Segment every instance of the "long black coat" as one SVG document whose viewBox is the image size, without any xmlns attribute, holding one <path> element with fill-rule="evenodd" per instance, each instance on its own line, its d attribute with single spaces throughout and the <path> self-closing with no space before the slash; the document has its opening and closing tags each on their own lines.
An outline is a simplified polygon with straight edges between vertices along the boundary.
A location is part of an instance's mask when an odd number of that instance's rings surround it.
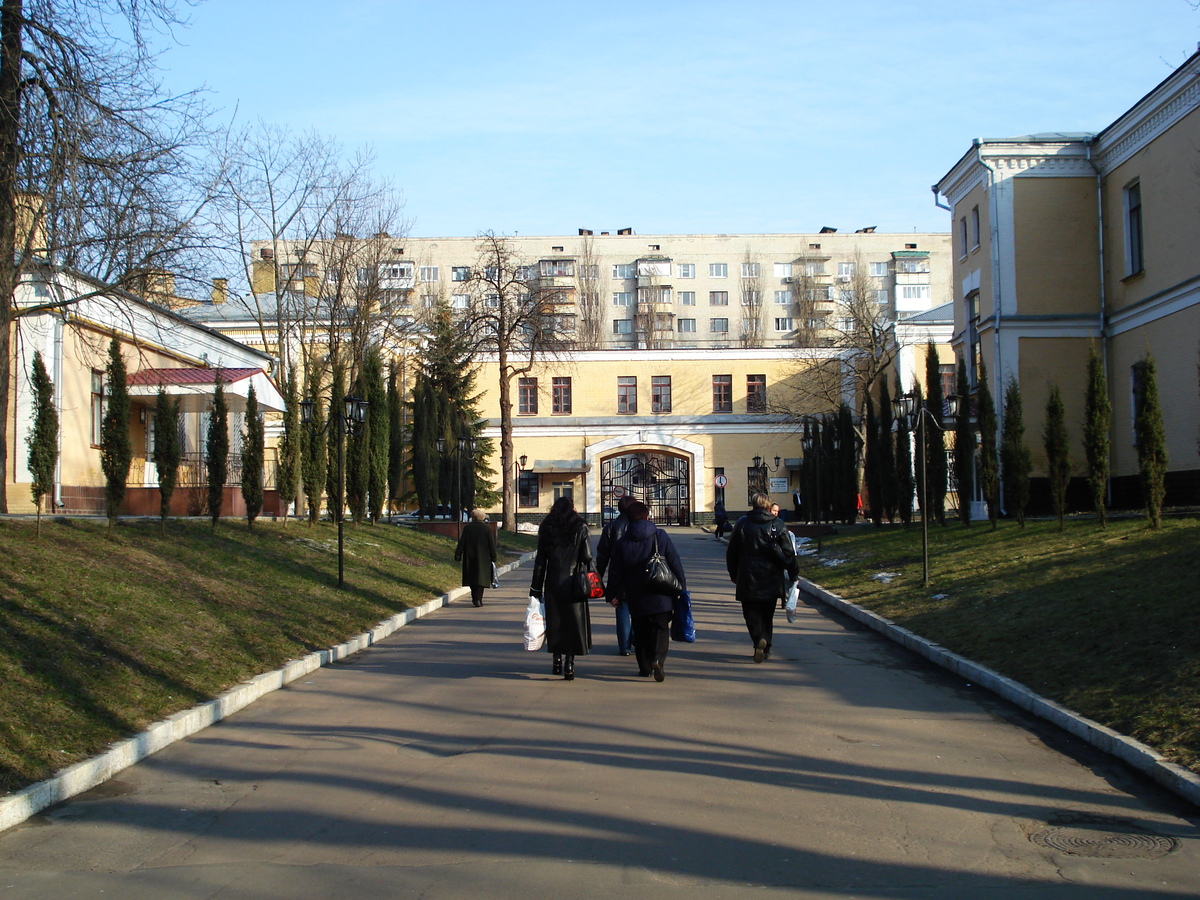
<svg viewBox="0 0 1200 900">
<path fill-rule="evenodd" d="M 592 640 L 588 602 L 574 601 L 574 576 L 580 568 L 588 565 L 592 559 L 587 526 L 580 520 L 573 534 L 560 535 L 543 523 L 538 535 L 538 545 L 532 577 L 530 593 L 544 602 L 546 631 L 545 650 L 556 654 L 585 655 L 590 651 Z"/>
<path fill-rule="evenodd" d="M 473 585 L 487 587 L 492 585 L 492 566 L 497 560 L 497 548 L 496 541 L 491 525 L 473 519 L 464 525 L 455 552 L 455 559 L 462 561 L 462 585 L 467 586 Z"/>
<path fill-rule="evenodd" d="M 686 582 L 679 555 L 668 534 L 648 520 L 632 521 L 620 538 L 613 543 L 607 587 L 609 595 L 625 601 L 628 605 L 631 616 L 638 617 L 672 611 L 673 597 L 646 589 L 646 564 L 652 556 L 656 537 L 659 552 L 666 560 L 682 587 L 686 590 Z"/>
<path fill-rule="evenodd" d="M 782 521 L 765 510 L 755 508 L 737 522 L 730 537 L 727 552 L 727 569 L 731 579 L 736 585 L 736 599 L 741 602 L 772 602 L 784 596 L 788 584 L 799 576 L 799 566 L 791 537 Z"/>
</svg>

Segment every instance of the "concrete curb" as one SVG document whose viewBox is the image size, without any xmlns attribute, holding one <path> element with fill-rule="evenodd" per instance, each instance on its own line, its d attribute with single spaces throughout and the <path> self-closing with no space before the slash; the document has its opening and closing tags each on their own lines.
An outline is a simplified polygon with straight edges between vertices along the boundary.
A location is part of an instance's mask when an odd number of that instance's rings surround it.
<svg viewBox="0 0 1200 900">
<path fill-rule="evenodd" d="M 1200 776 L 1166 759 L 1156 751 L 1140 742 L 1074 712 L 1053 701 L 1038 695 L 1022 684 L 948 650 L 895 624 L 890 620 L 842 598 L 801 577 L 801 585 L 804 592 L 938 665 L 988 690 L 1130 765 L 1164 787 L 1200 807 Z"/>
<path fill-rule="evenodd" d="M 289 662 L 279 669 L 262 674 L 219 695 L 215 699 L 172 715 L 131 738 L 114 743 L 103 753 L 68 767 L 49 779 L 36 783 L 0 800 L 0 832 L 18 824 L 48 807 L 95 787 L 148 756 L 245 708 L 261 697 L 317 669 L 361 651 L 393 634 L 396 630 L 443 607 L 454 600 L 469 595 L 469 588 L 459 586 L 418 607 L 411 608 L 380 623 L 369 631 L 356 636 L 343 643 Z M 533 558 L 534 553 L 526 553 L 513 562 L 498 567 L 499 575 L 514 570 Z"/>
</svg>

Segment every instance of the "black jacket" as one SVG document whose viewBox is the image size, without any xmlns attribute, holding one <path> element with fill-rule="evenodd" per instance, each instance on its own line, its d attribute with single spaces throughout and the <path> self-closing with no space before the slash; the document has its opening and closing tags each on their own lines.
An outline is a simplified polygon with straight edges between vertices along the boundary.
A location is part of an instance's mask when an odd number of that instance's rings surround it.
<svg viewBox="0 0 1200 900">
<path fill-rule="evenodd" d="M 791 538 L 781 520 L 764 510 L 756 508 L 738 520 L 730 537 L 727 552 L 727 568 L 731 579 L 736 585 L 736 599 L 741 602 L 772 602 L 784 596 L 788 585 L 799 576 L 799 566 Z"/>
<path fill-rule="evenodd" d="M 455 552 L 455 559 L 462 561 L 462 584 L 490 587 L 492 583 L 492 566 L 497 562 L 497 549 L 495 536 L 489 523 L 472 520 L 464 525 Z"/>
<path fill-rule="evenodd" d="M 603 578 L 611 557 L 613 544 L 624 534 L 630 523 L 629 519 L 623 512 L 608 523 L 603 529 L 597 545 L 595 564 L 597 573 Z"/>
<path fill-rule="evenodd" d="M 592 561 L 587 525 L 580 518 L 570 535 L 557 535 L 544 521 L 539 530 L 537 552 L 533 572 L 530 593 L 544 602 L 546 626 L 545 650 L 557 654 L 587 654 L 592 644 L 588 603 L 575 601 L 574 578 L 577 571 Z"/>
<path fill-rule="evenodd" d="M 645 590 L 645 566 L 653 553 L 655 537 L 660 555 L 664 557 L 682 587 L 686 590 L 686 581 L 679 556 L 667 533 L 647 520 L 632 521 L 621 537 L 613 545 L 607 588 L 609 596 L 626 601 L 632 616 L 643 616 L 672 611 L 673 597 Z"/>
</svg>

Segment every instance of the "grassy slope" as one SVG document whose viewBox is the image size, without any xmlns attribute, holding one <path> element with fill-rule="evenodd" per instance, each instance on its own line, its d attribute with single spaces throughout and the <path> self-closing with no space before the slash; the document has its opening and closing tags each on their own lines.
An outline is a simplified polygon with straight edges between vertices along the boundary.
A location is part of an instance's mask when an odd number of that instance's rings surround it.
<svg viewBox="0 0 1200 900">
<path fill-rule="evenodd" d="M 0 789 L 14 790 L 101 750 L 115 740 L 293 658 L 336 644 L 407 607 L 421 604 L 460 583 L 451 540 L 406 527 L 346 525 L 346 590 L 337 590 L 336 527 L 260 522 L 250 531 L 244 521 L 225 520 L 214 532 L 206 521 L 173 521 L 161 538 L 157 522 L 125 522 L 109 537 L 102 521 L 45 521 L 39 542 L 30 522 L 0 520 Z M 501 533 L 503 547 L 529 550 L 532 538 Z"/>
<path fill-rule="evenodd" d="M 965 656 L 986 665 L 1083 714 L 1153 746 L 1168 757 L 1200 773 L 1200 521 L 1175 518 L 1153 532 L 1140 520 L 1117 521 L 1104 530 L 1091 521 L 1070 521 L 1061 535 L 1055 522 L 1033 522 L 1023 531 L 1007 521 L 994 533 L 986 523 L 930 529 L 931 587 L 921 588 L 921 529 L 859 527 L 825 541 L 824 559 L 847 559 L 843 565 L 808 569 L 806 575 L 831 590 Z M 880 572 L 899 573 L 890 584 L 871 579 Z"/>
</svg>

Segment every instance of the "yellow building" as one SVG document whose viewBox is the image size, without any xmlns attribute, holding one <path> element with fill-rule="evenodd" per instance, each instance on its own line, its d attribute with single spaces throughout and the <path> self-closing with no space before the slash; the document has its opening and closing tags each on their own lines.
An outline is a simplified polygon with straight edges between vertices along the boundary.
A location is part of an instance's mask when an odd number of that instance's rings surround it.
<svg viewBox="0 0 1200 900">
<path fill-rule="evenodd" d="M 1081 473 L 1084 396 L 1088 350 L 1093 344 L 1104 357 L 1112 407 L 1112 504 L 1133 509 L 1141 505 L 1133 421 L 1133 398 L 1142 360 L 1149 352 L 1155 360 L 1169 456 L 1167 504 L 1196 503 L 1200 496 L 1197 444 L 1200 409 L 1196 374 L 1200 356 L 1200 260 L 1195 239 L 1200 230 L 1200 57 L 1197 53 L 1104 130 L 1094 134 L 1037 134 L 1008 139 L 978 140 L 933 189 L 949 201 L 953 219 L 954 346 L 967 359 L 974 384 L 980 359 L 985 361 L 997 403 L 1010 377 L 1020 383 L 1036 476 L 1046 465 L 1038 434 L 1051 383 L 1060 387 L 1066 406 L 1076 475 Z"/>
</svg>

